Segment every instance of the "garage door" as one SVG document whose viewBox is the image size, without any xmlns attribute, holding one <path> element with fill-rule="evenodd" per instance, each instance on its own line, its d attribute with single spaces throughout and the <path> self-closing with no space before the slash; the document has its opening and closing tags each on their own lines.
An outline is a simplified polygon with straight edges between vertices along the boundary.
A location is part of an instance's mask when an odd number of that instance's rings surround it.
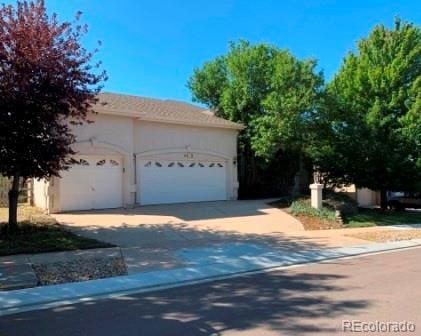
<svg viewBox="0 0 421 336">
<path fill-rule="evenodd" d="M 62 173 L 62 178 L 60 181 L 60 199 L 62 211 L 114 208 L 122 207 L 122 161 L 120 157 L 97 156 L 80 156 L 75 158 L 78 163 L 72 166 L 69 170 Z"/>
<path fill-rule="evenodd" d="M 172 203 L 222 200 L 226 200 L 226 166 L 225 162 L 213 161 L 210 162 L 194 161 L 138 160 L 137 167 L 138 203 L 144 205 L 149 204 Z"/>
</svg>

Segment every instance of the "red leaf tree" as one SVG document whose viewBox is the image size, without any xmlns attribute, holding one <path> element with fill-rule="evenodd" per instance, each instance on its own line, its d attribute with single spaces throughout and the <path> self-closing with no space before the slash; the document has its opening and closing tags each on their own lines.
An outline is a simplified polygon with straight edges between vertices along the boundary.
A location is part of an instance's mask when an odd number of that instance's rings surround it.
<svg viewBox="0 0 421 336">
<path fill-rule="evenodd" d="M 9 229 L 15 229 L 17 224 L 17 204 L 21 181 L 31 178 L 48 178 L 52 176 L 58 176 L 61 170 L 68 168 L 73 153 L 71 146 L 76 140 L 71 131 L 71 124 L 82 124 L 87 121 L 87 114 L 96 100 L 96 96 L 102 88 L 102 84 L 106 79 L 106 74 L 100 70 L 100 63 L 93 64 L 93 56 L 97 50 L 90 52 L 81 46 L 81 38 L 87 33 L 87 26 L 79 23 L 81 13 L 77 13 L 75 21 L 60 23 L 56 14 L 49 16 L 43 0 L 35 1 L 18 1 L 16 6 L 4 5 L 0 6 L 0 174 L 8 177 L 13 181 L 9 194 Z"/>
</svg>

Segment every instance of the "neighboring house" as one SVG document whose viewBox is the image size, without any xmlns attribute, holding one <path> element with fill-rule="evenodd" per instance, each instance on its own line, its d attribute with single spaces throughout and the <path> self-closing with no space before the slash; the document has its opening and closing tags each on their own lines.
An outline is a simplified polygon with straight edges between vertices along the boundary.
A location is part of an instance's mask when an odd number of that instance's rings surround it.
<svg viewBox="0 0 421 336">
<path fill-rule="evenodd" d="M 237 169 L 237 135 L 242 125 L 216 117 L 212 113 L 201 108 L 187 103 L 170 100 L 160 100 L 119 94 L 103 93 L 99 95 L 99 103 L 94 106 L 95 114 L 88 116 L 93 123 L 73 127 L 77 140 L 73 147 L 77 154 L 73 157 L 79 162 L 68 170 L 61 173 L 61 178 L 52 178 L 48 181 L 33 181 L 33 201 L 35 205 L 51 212 L 126 207 L 151 204 L 206 201 L 236 199 L 238 190 Z"/>
<path fill-rule="evenodd" d="M 380 204 L 380 192 L 376 191 L 366 188 L 358 188 L 354 184 L 342 187 L 334 189 L 339 192 L 343 192 L 348 194 L 352 198 L 357 201 L 359 206 L 364 207 L 376 206 Z"/>
</svg>

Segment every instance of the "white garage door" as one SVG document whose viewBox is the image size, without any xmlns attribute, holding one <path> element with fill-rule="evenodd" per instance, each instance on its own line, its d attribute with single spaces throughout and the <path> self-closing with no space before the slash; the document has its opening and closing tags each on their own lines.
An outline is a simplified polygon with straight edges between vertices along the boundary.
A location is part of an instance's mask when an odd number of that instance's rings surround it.
<svg viewBox="0 0 421 336">
<path fill-rule="evenodd" d="M 226 200 L 226 166 L 225 162 L 213 161 L 214 162 L 192 161 L 138 160 L 137 167 L 138 203 L 144 205 L 149 204 L 172 203 L 222 200 Z"/>
<path fill-rule="evenodd" d="M 62 178 L 60 181 L 60 199 L 62 211 L 114 208 L 122 207 L 122 161 L 120 157 L 97 156 L 79 156 L 75 158 L 79 163 L 72 166 L 69 170 L 62 173 Z"/>
</svg>

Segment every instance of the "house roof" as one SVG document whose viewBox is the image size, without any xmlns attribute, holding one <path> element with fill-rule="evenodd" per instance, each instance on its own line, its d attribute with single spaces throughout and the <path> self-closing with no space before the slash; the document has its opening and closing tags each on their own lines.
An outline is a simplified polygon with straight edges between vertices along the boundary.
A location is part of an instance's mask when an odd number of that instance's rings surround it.
<svg viewBox="0 0 421 336">
<path fill-rule="evenodd" d="M 101 113 L 125 116 L 135 117 L 141 120 L 149 121 L 191 125 L 198 126 L 223 128 L 240 129 L 244 129 L 243 125 L 215 116 L 212 112 L 203 108 L 188 103 L 172 100 L 163 100 L 123 94 L 107 93 L 100 93 L 98 97 L 99 101 L 94 107 L 95 111 Z"/>
</svg>

